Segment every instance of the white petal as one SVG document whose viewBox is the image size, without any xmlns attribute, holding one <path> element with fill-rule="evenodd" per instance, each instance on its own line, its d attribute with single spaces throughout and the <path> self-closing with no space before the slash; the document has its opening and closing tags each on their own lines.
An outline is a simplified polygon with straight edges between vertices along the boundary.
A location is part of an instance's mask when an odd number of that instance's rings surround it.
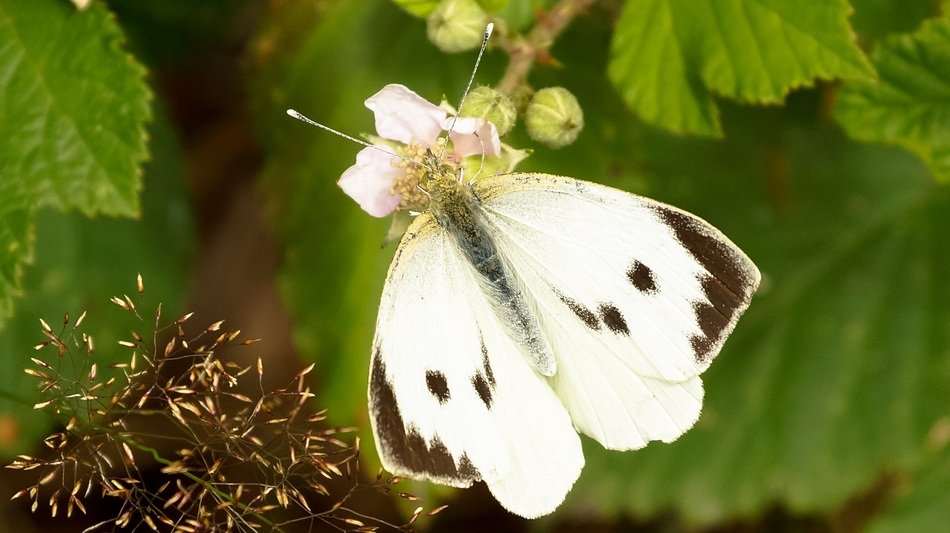
<svg viewBox="0 0 950 533">
<path fill-rule="evenodd" d="M 427 146 L 434 144 L 442 130 L 442 122 L 447 115 L 446 111 L 424 99 L 403 85 L 389 84 L 365 101 L 365 105 L 374 112 L 377 133 L 382 137 L 407 144 L 417 142 Z"/>
<path fill-rule="evenodd" d="M 383 217 L 393 212 L 402 200 L 400 195 L 393 195 L 391 191 L 394 178 L 404 171 L 392 165 L 394 161 L 399 161 L 395 156 L 375 148 L 366 147 L 357 154 L 357 162 L 343 173 L 338 183 L 345 193 L 355 200 L 363 210 L 375 217 Z M 389 147 L 383 147 L 387 152 Z"/>
</svg>

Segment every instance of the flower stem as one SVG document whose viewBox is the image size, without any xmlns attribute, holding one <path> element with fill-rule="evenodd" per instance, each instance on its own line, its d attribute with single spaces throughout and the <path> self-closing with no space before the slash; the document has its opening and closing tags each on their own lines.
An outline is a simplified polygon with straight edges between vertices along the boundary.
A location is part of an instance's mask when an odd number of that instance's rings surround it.
<svg viewBox="0 0 950 533">
<path fill-rule="evenodd" d="M 237 508 L 245 514 L 253 517 L 261 523 L 272 527 L 276 524 L 263 515 L 245 504 L 235 500 L 232 495 L 218 488 L 210 481 L 185 470 L 174 472 L 178 475 L 181 475 L 200 485 L 206 490 L 213 494 L 222 502 L 226 502 Z M 141 443 L 131 436 L 123 432 L 115 432 L 116 437 L 122 442 L 152 456 L 153 460 L 166 466 L 172 466 L 174 462 L 165 458 L 154 448 Z M 109 432 L 111 428 L 97 428 L 105 433 Z"/>
<path fill-rule="evenodd" d="M 538 15 L 538 21 L 526 36 L 516 35 L 512 38 L 504 37 L 501 41 L 501 46 L 508 54 L 510 58 L 509 64 L 496 89 L 505 94 L 511 95 L 521 86 L 525 84 L 529 73 L 535 62 L 540 59 L 547 59 L 549 50 L 558 36 L 576 16 L 592 4 L 595 0 L 561 0 L 549 11 Z"/>
</svg>

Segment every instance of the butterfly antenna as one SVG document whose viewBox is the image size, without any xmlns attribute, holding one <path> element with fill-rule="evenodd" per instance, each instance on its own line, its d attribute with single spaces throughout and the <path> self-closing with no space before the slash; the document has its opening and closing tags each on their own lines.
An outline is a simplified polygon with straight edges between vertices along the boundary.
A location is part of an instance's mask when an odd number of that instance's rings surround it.
<svg viewBox="0 0 950 533">
<path fill-rule="evenodd" d="M 312 120 L 294 109 L 287 109 L 287 114 L 296 119 L 366 147 L 372 148 L 400 159 L 414 165 L 421 166 L 430 170 L 435 171 L 424 163 L 386 149 L 382 147 L 357 138 Z M 481 45 L 469 79 L 460 99 L 458 110 L 460 112 L 470 90 L 485 50 L 494 27 L 494 23 L 489 23 L 486 27 Z M 445 137 L 453 133 L 458 117 L 458 111 L 453 118 Z M 442 145 L 438 160 L 440 161 L 444 158 L 447 142 Z M 482 156 L 484 161 L 484 149 Z"/>
<path fill-rule="evenodd" d="M 457 111 L 446 134 L 447 136 L 452 133 L 463 107 L 465 100 L 469 93 L 481 61 L 494 27 L 493 23 L 488 23 L 485 29 L 483 40 L 478 53 L 469 79 L 460 99 Z M 442 148 L 438 159 L 442 161 L 446 148 L 447 143 Z"/>
<path fill-rule="evenodd" d="M 424 164 L 403 155 L 396 153 L 381 146 L 370 143 L 339 131 L 330 127 L 317 122 L 307 117 L 293 109 L 289 109 L 285 112 L 290 116 L 301 121 L 314 126 L 363 146 L 375 149 L 392 156 L 400 159 L 414 165 L 426 166 Z"/>
<path fill-rule="evenodd" d="M 289 109 L 285 112 L 290 116 L 301 121 L 324 130 L 341 137 L 366 147 L 378 148 L 377 146 L 339 131 L 330 127 L 317 122 L 307 117 L 293 109 Z"/>
</svg>

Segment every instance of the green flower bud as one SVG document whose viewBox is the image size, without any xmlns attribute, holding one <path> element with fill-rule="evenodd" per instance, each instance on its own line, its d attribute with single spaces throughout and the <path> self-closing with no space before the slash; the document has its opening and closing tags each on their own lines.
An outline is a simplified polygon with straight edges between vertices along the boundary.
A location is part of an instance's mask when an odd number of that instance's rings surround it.
<svg viewBox="0 0 950 533">
<path fill-rule="evenodd" d="M 499 136 L 503 136 L 514 126 L 517 115 L 516 109 L 510 98 L 489 86 L 479 86 L 472 90 L 467 96 L 460 116 L 483 118 L 495 125 Z"/>
<path fill-rule="evenodd" d="M 441 50 L 448 53 L 465 51 L 474 49 L 480 46 L 488 19 L 486 14 L 475 0 L 443 0 L 427 18 L 427 33 L 429 40 Z"/>
<path fill-rule="evenodd" d="M 574 142 L 583 127 L 583 113 L 576 98 L 567 89 L 560 87 L 551 87 L 538 90 L 532 98 L 525 112 L 525 121 L 527 132 L 532 139 L 553 148 L 560 148 Z"/>
</svg>

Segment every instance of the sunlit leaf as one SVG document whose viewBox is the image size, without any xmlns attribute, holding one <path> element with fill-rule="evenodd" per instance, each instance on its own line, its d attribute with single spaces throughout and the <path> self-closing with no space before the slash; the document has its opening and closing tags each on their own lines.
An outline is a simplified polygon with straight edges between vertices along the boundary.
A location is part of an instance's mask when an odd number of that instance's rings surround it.
<svg viewBox="0 0 950 533">
<path fill-rule="evenodd" d="M 788 92 L 797 87 L 813 85 L 817 79 L 867 78 L 872 70 L 857 46 L 847 21 L 848 5 L 844 0 L 805 2 L 789 0 L 631 0 L 625 4 L 613 38 L 609 75 L 630 107 L 647 122 L 677 132 L 716 135 L 721 133 L 714 94 L 746 102 L 779 104 Z"/>
<path fill-rule="evenodd" d="M 864 140 L 899 145 L 917 154 L 932 170 L 938 179 L 950 182 L 950 78 L 950 18 L 930 20 L 918 31 L 910 35 L 901 35 L 888 38 L 875 49 L 872 60 L 880 76 L 879 80 L 847 83 L 841 89 L 835 111 L 836 118 L 854 137 Z"/>
</svg>

